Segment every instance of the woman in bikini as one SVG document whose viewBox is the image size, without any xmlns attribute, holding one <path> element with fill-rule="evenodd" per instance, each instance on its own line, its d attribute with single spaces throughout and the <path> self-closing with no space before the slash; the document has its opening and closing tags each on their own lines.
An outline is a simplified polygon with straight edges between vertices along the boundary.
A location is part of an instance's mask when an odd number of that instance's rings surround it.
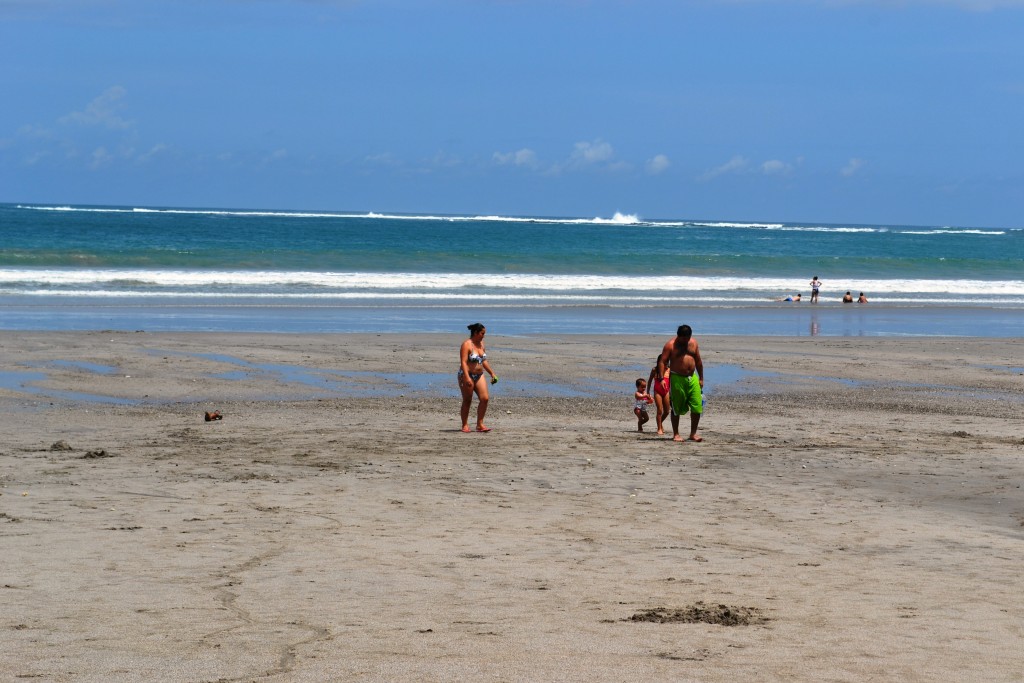
<svg viewBox="0 0 1024 683">
<path fill-rule="evenodd" d="M 497 382 L 498 378 L 493 372 L 488 362 L 484 344 L 486 329 L 481 323 L 475 323 L 468 326 L 470 337 L 460 346 L 460 366 L 457 377 L 462 397 L 461 412 L 462 432 L 471 432 L 468 422 L 473 393 L 477 393 L 478 401 L 476 432 L 489 432 L 490 428 L 486 427 L 483 422 L 489 400 L 488 384 L 483 376 L 485 372 L 490 375 L 492 384 Z"/>
<path fill-rule="evenodd" d="M 669 413 L 670 409 L 668 397 L 669 389 L 669 369 L 667 365 L 664 374 L 658 377 L 658 358 L 656 358 L 655 364 L 650 373 L 647 384 L 649 393 L 653 392 L 653 397 L 656 407 L 656 416 L 657 434 L 662 435 L 664 434 L 663 422 Z"/>
</svg>

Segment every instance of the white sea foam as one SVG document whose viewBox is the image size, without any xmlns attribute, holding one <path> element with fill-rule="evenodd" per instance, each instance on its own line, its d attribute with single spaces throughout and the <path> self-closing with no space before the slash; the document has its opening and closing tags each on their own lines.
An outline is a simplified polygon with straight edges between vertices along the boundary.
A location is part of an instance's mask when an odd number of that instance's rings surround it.
<svg viewBox="0 0 1024 683">
<path fill-rule="evenodd" d="M 992 236 L 1005 235 L 1007 231 L 997 230 L 963 229 L 959 229 L 941 228 L 943 229 L 919 230 L 901 230 L 902 234 L 923 235 L 938 235 L 967 234 Z"/>
<path fill-rule="evenodd" d="M 750 223 L 728 222 L 711 222 L 695 221 L 690 224 L 695 226 L 706 227 L 737 228 L 782 228 L 785 224 L 777 223 Z"/>
<path fill-rule="evenodd" d="M 199 292 L 157 291 L 41 289 L 29 290 L 15 290 L 0 288 L 0 295 L 15 295 L 69 297 L 188 299 L 221 299 L 346 300 L 378 301 L 383 300 L 422 301 L 458 301 L 474 303 L 485 302 L 499 303 L 506 302 L 557 302 L 578 303 L 599 302 L 613 304 L 633 304 L 640 302 L 655 304 L 675 304 L 680 302 L 679 296 L 652 296 L 633 293 L 626 295 L 548 293 L 550 294 L 524 293 L 495 294 L 491 293 L 456 293 L 435 291 L 427 292 L 399 292 L 383 294 L 379 292 L 349 291 L 310 293 L 295 293 Z M 688 296 L 686 302 L 714 303 L 722 301 L 722 297 Z M 760 303 L 765 301 L 764 297 L 748 296 L 744 297 L 729 297 L 732 302 Z"/>
<path fill-rule="evenodd" d="M 300 289 L 352 292 L 399 293 L 472 291 L 565 293 L 584 292 L 694 293 L 709 292 L 791 293 L 808 289 L 794 284 L 794 278 L 710 276 L 655 276 L 488 273 L 399 273 L 287 271 L 196 270 L 94 269 L 18 269 L 0 268 L 0 284 L 21 289 L 35 289 L 83 287 L 147 293 L 162 288 L 173 288 L 183 294 L 198 293 L 217 288 L 281 294 Z M 887 279 L 829 280 L 822 296 L 837 298 L 846 290 L 867 292 L 871 295 L 926 294 L 946 294 L 958 296 L 1024 296 L 1024 280 L 928 279 Z"/>
<path fill-rule="evenodd" d="M 651 222 L 643 221 L 636 215 L 617 212 L 610 218 L 595 217 L 589 218 L 516 217 L 496 215 L 439 215 L 429 214 L 417 215 L 407 214 L 337 212 L 266 211 L 252 210 L 179 209 L 165 208 L 121 208 L 21 205 L 17 208 L 45 211 L 100 213 L 146 213 L 151 214 L 253 217 L 352 219 L 375 219 L 421 221 L 464 222 L 506 222 L 568 224 L 653 225 L 683 225 L 683 222 Z"/>
<path fill-rule="evenodd" d="M 748 293 L 723 292 L 716 296 L 702 296 L 689 293 L 656 296 L 639 292 L 622 295 L 609 295 L 605 293 L 575 294 L 558 293 L 540 294 L 513 293 L 499 294 L 433 292 L 396 292 L 392 293 L 343 291 L 312 293 L 224 292 L 197 292 L 118 290 L 101 289 L 93 290 L 48 289 L 14 290 L 0 287 L 0 296 L 41 297 L 68 299 L 99 299 L 179 302 L 184 301 L 207 301 L 213 304 L 237 304 L 249 301 L 260 301 L 262 305 L 271 305 L 275 302 L 317 302 L 374 306 L 407 305 L 443 306 L 448 305 L 499 306 L 540 306 L 565 305 L 627 307 L 745 305 L 764 305 L 778 300 Z M 881 305 L 1008 306 L 1017 307 L 1024 306 L 1024 296 L 994 297 L 990 295 L 969 297 L 913 296 L 891 296 L 871 296 L 876 308 Z"/>
<path fill-rule="evenodd" d="M 607 223 L 623 225 L 629 225 L 636 224 L 640 222 L 639 218 L 634 214 L 630 215 L 626 215 L 619 212 L 616 212 L 611 219 L 595 218 L 593 220 L 598 223 Z"/>
<path fill-rule="evenodd" d="M 1005 235 L 1007 230 L 950 227 L 911 229 L 880 227 L 829 225 L 798 225 L 770 222 L 648 220 L 640 218 L 638 214 L 614 213 L 612 217 L 572 218 L 476 215 L 406 214 L 370 212 L 321 212 L 274 210 L 232 210 L 210 209 L 89 207 L 29 205 L 17 205 L 20 209 L 44 211 L 96 213 L 119 213 L 289 218 L 312 219 L 368 219 L 414 221 L 536 223 L 542 224 L 635 226 L 648 227 L 698 227 L 740 229 L 758 229 L 800 232 L 856 233 L 878 233 L 891 232 L 914 235 L 936 235 L 971 234 L 984 236 Z"/>
<path fill-rule="evenodd" d="M 837 226 L 783 226 L 778 228 L 771 228 L 775 230 L 793 232 L 816 232 L 839 233 L 882 233 L 890 231 L 886 228 L 851 227 Z"/>
</svg>

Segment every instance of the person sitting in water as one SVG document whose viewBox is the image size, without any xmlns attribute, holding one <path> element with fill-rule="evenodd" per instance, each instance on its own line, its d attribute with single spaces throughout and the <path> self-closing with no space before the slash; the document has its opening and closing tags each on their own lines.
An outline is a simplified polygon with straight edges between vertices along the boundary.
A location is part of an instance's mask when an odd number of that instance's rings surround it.
<svg viewBox="0 0 1024 683">
<path fill-rule="evenodd" d="M 850 291 L 847 291 L 842 300 L 843 303 L 851 303 L 854 301 L 852 295 Z"/>
<path fill-rule="evenodd" d="M 858 304 L 868 303 L 868 299 L 866 297 L 863 292 L 861 292 L 857 301 Z"/>
</svg>

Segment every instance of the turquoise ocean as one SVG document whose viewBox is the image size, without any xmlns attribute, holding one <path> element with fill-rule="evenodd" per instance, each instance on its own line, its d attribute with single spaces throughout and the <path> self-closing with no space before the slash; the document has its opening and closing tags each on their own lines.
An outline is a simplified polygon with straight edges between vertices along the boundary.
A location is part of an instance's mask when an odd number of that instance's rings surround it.
<svg viewBox="0 0 1024 683">
<path fill-rule="evenodd" d="M 0 204 L 0 330 L 88 330 L 330 332 L 464 332 L 466 324 L 480 320 L 493 334 L 568 333 L 670 333 L 683 321 L 702 334 L 862 336 L 934 335 L 1024 337 L 1024 228 L 825 224 L 646 218 L 632 215 L 581 218 L 381 214 L 377 213 Z M 821 302 L 808 304 L 811 276 L 822 279 Z M 839 303 L 847 290 L 870 298 L 867 305 Z M 802 304 L 777 301 L 802 292 Z"/>
</svg>

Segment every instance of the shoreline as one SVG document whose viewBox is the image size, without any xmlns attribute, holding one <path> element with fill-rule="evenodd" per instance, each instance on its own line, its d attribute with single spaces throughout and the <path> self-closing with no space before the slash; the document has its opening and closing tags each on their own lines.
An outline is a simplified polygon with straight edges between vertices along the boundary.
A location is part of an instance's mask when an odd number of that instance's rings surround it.
<svg viewBox="0 0 1024 683">
<path fill-rule="evenodd" d="M 0 385 L 0 413 L 9 432 L 0 448 L 0 532 L 3 536 L 6 646 L 0 657 L 0 675 L 61 681 L 262 679 L 273 681 L 567 680 L 620 681 L 624 670 L 651 680 L 985 680 L 1018 681 L 1023 582 L 1018 551 L 1024 536 L 1021 339 L 775 338 L 707 335 L 698 330 L 711 400 L 701 426 L 703 444 L 680 444 L 634 428 L 631 387 L 670 335 L 487 335 L 487 349 L 498 376 L 488 413 L 491 434 L 459 434 L 454 377 L 461 334 L 292 334 L 93 332 L 0 332 L 0 365 L 6 372 L 36 372 L 35 393 Z M 638 614 L 695 612 L 697 606 L 725 605 L 752 619 L 734 624 L 634 622 Z M 206 423 L 202 412 L 217 409 L 225 419 Z M 140 402 L 101 404 L 82 395 Z M 544 393 L 547 385 L 573 390 L 571 394 Z M 318 379 L 327 395 L 310 395 Z"/>
<path fill-rule="evenodd" d="M 554 334 L 625 334 L 663 330 L 670 335 L 676 326 L 670 321 L 686 321 L 706 334 L 737 336 L 806 337 L 961 337 L 1024 338 L 1024 308 L 976 305 L 972 306 L 866 304 L 766 302 L 760 305 L 726 306 L 674 306 L 642 307 L 576 306 L 501 307 L 453 305 L 448 306 L 342 305 L 270 305 L 265 302 L 223 305 L 207 301 L 130 303 L 47 301 L 24 303 L 22 297 L 0 297 L 0 331 L 68 331 L 85 332 L 103 330 L 166 332 L 344 334 L 461 332 L 467 321 L 484 320 L 494 332 L 509 335 Z"/>
<path fill-rule="evenodd" d="M 456 350 L 464 337 L 455 334 L 267 333 L 155 332 L 106 330 L 93 332 L 0 332 L 4 372 L 0 372 L 0 396 L 15 402 L 84 407 L 121 406 L 139 408 L 237 401 L 311 401 L 363 399 L 369 392 L 379 400 L 413 399 L 458 401 Z M 701 335 L 706 367 L 705 395 L 715 408 L 721 399 L 736 401 L 758 396 L 823 395 L 830 403 L 837 394 L 857 401 L 864 396 L 909 395 L 917 405 L 975 405 L 1010 417 L 1024 407 L 1024 367 L 1017 358 L 1020 339 L 941 337 L 916 338 L 768 337 Z M 667 336 L 607 334 L 488 335 L 488 348 L 502 360 L 501 386 L 492 388 L 494 399 L 615 399 L 640 376 L 646 378 Z M 554 379 L 545 368 L 547 363 L 560 369 Z M 403 357 L 406 346 L 414 349 L 415 359 Z M 927 349 L 928 363 L 920 362 L 921 349 Z"/>
</svg>

